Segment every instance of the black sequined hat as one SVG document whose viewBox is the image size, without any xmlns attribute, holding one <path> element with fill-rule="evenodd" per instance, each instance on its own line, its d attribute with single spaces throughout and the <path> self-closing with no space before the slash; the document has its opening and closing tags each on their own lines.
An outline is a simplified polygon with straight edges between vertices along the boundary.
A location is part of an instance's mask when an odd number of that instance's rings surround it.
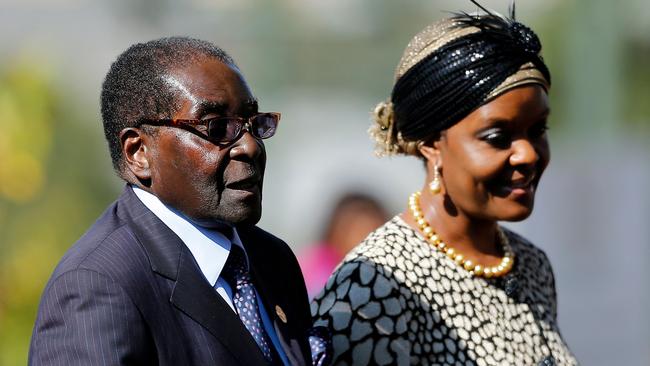
<svg viewBox="0 0 650 366">
<path fill-rule="evenodd" d="M 540 54 L 541 44 L 538 38 L 530 28 L 514 20 L 514 6 L 508 18 L 484 9 L 485 14 L 475 15 L 461 13 L 428 26 L 414 37 L 408 44 L 395 73 L 395 83 L 390 101 L 379 103 L 374 112 L 375 123 L 369 131 L 377 142 L 377 154 L 382 155 L 401 154 L 418 155 L 418 144 L 430 139 L 459 121 L 477 108 L 513 88 L 527 84 L 538 84 L 548 91 L 550 84 L 550 74 Z"/>
</svg>

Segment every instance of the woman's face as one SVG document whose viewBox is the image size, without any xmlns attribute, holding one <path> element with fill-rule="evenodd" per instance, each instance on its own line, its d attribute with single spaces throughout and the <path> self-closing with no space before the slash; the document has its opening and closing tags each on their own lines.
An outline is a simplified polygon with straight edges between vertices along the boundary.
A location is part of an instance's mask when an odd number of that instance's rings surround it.
<svg viewBox="0 0 650 366">
<path fill-rule="evenodd" d="M 474 111 L 458 123 L 442 133 L 440 139 L 434 143 L 433 155 L 427 156 L 430 169 L 437 162 L 431 160 L 437 158 L 440 166 L 444 191 L 457 211 L 471 218 L 478 219 L 514 221 L 522 220 L 529 216 L 533 209 L 534 197 L 539 180 L 550 159 L 550 153 L 546 133 L 549 110 L 547 95 L 543 88 L 536 85 L 514 88 Z"/>
</svg>

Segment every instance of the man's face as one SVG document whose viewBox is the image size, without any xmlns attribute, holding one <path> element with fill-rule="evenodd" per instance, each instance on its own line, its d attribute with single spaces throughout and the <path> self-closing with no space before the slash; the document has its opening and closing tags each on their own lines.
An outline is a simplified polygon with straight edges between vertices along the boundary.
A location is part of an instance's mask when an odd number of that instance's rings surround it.
<svg viewBox="0 0 650 366">
<path fill-rule="evenodd" d="M 263 175 L 265 167 L 266 156 L 263 142 L 246 131 L 234 142 L 224 145 L 213 144 L 202 134 L 189 128 L 169 127 L 152 127 L 157 129 L 155 136 L 151 136 L 147 154 L 151 176 L 150 190 L 164 203 L 178 210 L 191 219 L 198 222 L 222 221 L 234 224 L 254 224 L 260 219 Z M 239 70 L 212 58 L 207 57 L 170 72 L 165 78 L 170 88 L 180 96 L 181 108 L 172 119 L 201 119 L 222 116 L 235 116 L 248 117 L 257 112 L 257 103 Z"/>
</svg>

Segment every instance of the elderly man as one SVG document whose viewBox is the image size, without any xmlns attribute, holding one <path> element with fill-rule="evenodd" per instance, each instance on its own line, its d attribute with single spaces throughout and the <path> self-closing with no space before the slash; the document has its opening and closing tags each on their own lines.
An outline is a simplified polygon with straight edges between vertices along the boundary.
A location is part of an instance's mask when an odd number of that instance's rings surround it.
<svg viewBox="0 0 650 366">
<path fill-rule="evenodd" d="M 311 365 L 308 331 L 311 324 L 305 287 L 296 259 L 285 242 L 254 226 L 261 217 L 262 186 L 266 155 L 262 140 L 274 135 L 281 114 L 258 112 L 258 103 L 237 66 L 224 51 L 207 42 L 180 37 L 160 39 L 130 47 L 112 65 L 103 84 L 101 104 L 104 129 L 115 169 L 127 184 L 122 194 L 60 261 L 44 291 L 32 339 L 28 363 L 36 365 Z"/>
</svg>

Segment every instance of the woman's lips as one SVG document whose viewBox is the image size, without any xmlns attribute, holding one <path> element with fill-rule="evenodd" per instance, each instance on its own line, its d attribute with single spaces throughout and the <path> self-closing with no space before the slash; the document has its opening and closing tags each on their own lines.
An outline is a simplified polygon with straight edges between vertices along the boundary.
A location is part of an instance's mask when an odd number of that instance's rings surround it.
<svg viewBox="0 0 650 366">
<path fill-rule="evenodd" d="M 532 184 L 525 187 L 523 187 L 511 188 L 510 192 L 512 195 L 519 196 L 532 195 L 534 192 L 534 187 Z"/>
<path fill-rule="evenodd" d="M 511 195 L 516 196 L 521 196 L 532 195 L 535 190 L 535 176 L 534 174 L 527 177 L 503 182 L 497 186 L 497 191 L 502 195 L 507 196 Z"/>
</svg>

